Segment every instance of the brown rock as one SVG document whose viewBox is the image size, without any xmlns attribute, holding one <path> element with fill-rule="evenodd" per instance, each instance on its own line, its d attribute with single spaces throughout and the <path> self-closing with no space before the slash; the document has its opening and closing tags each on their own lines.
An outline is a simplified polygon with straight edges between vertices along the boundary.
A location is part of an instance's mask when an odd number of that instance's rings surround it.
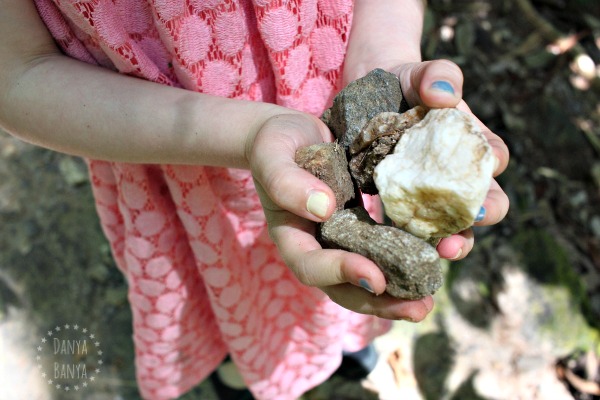
<svg viewBox="0 0 600 400">
<path fill-rule="evenodd" d="M 384 112 L 377 115 L 370 120 L 355 139 L 350 148 L 351 159 L 349 163 L 350 172 L 352 176 L 356 181 L 358 186 L 363 193 L 374 195 L 378 193 L 373 177 L 375 168 L 388 154 L 392 153 L 396 144 L 406 130 L 418 123 L 422 120 L 428 111 L 425 107 L 418 106 L 401 114 L 393 112 Z"/>
<path fill-rule="evenodd" d="M 336 209 L 339 210 L 343 209 L 347 202 L 354 198 L 355 193 L 353 184 L 348 169 L 348 163 L 344 149 L 338 143 L 321 143 L 299 149 L 296 153 L 295 160 L 297 164 L 327 184 L 334 192 L 336 200 Z"/>
</svg>

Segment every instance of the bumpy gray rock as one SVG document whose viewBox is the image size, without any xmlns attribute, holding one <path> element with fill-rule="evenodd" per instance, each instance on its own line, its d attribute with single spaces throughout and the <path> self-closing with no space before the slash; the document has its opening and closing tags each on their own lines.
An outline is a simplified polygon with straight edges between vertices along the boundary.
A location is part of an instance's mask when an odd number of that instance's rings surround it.
<svg viewBox="0 0 600 400">
<path fill-rule="evenodd" d="M 438 254 L 434 247 L 422 240 L 408 233 L 394 227 L 378 224 L 370 217 L 364 208 L 356 207 L 335 212 L 331 218 L 320 225 L 319 240 L 329 247 L 342 249 L 360 254 L 372 260 L 382 271 L 386 279 L 386 292 L 395 298 L 410 299 L 419 299 L 434 293 L 440 288 L 443 282 L 443 277 Z"/>
<path fill-rule="evenodd" d="M 365 76 L 348 84 L 335 98 L 332 107 L 325 112 L 322 119 L 329 127 L 340 143 L 346 148 L 351 144 L 371 118 L 382 112 L 402 112 L 409 108 L 404 102 L 398 78 L 393 74 L 380 69 L 375 69 Z"/>
</svg>

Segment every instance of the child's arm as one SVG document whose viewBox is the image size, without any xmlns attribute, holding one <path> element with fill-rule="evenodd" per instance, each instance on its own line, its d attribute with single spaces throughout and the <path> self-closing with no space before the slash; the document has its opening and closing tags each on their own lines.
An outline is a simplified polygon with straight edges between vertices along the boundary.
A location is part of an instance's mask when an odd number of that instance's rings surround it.
<svg viewBox="0 0 600 400">
<path fill-rule="evenodd" d="M 347 82 L 363 76 L 371 70 L 378 67 L 394 73 L 399 77 L 404 95 L 411 106 L 421 104 L 431 107 L 454 107 L 471 112 L 462 98 L 463 75 L 459 67 L 450 61 L 444 60 L 421 62 L 420 46 L 424 8 L 424 2 L 420 0 L 379 0 L 375 2 L 367 0 L 356 0 L 353 23 L 345 65 L 344 77 Z M 509 202 L 506 195 L 494 180 L 483 206 L 486 210 L 485 218 L 476 225 L 492 225 L 503 219 L 508 210 Z M 456 259 L 465 257 L 473 247 L 473 233 L 469 230 L 462 233 L 443 240 L 438 246 L 438 251 L 442 257 Z M 499 162 L 494 175 L 498 175 L 507 167 L 509 156 L 508 149 L 502 140 L 481 123 L 481 126 Z"/>
<path fill-rule="evenodd" d="M 61 54 L 40 19 L 31 1 L 14 1 L 0 0 L 0 38 L 0 125 L 21 139 L 52 149 L 85 157 L 126 162 L 196 164 L 248 167 L 244 152 L 249 132 L 256 131 L 269 118 L 278 114 L 292 112 L 270 104 L 230 100 L 213 96 L 203 95 L 126 76 L 74 60 Z"/>
<path fill-rule="evenodd" d="M 333 299 L 346 308 L 392 319 L 402 318 L 423 319 L 431 308 L 431 298 L 421 301 L 401 301 L 385 296 L 374 296 L 358 286 L 365 281 L 378 294 L 385 290 L 385 278 L 372 262 L 356 254 L 334 250 L 322 250 L 314 237 L 315 221 L 322 221 L 331 215 L 335 206 L 334 194 L 325 184 L 295 164 L 294 157 L 297 148 L 332 139 L 327 127 L 315 117 L 269 104 L 231 100 L 160 85 L 99 68 L 68 58 L 60 53 L 39 17 L 32 1 L 0 0 L 0 126 L 21 139 L 50 149 L 86 157 L 124 162 L 193 164 L 248 168 L 252 171 L 265 212 L 270 232 L 283 258 L 302 283 L 324 288 Z"/>
<path fill-rule="evenodd" d="M 399 65 L 421 61 L 421 41 L 424 13 L 424 5 L 422 0 L 379 0 L 375 2 L 368 0 L 354 0 L 354 13 L 347 54 L 345 60 L 344 80 L 348 83 L 365 75 L 374 68 L 381 68 L 388 70 Z"/>
</svg>

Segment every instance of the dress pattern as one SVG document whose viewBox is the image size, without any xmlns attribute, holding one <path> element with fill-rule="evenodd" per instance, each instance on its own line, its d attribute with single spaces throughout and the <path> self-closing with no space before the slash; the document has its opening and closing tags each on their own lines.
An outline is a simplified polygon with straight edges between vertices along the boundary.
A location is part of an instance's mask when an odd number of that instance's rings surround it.
<svg viewBox="0 0 600 400">
<path fill-rule="evenodd" d="M 342 350 L 357 351 L 390 328 L 390 322 L 354 313 L 331 302 L 321 291 L 301 285 L 283 263 L 268 235 L 262 210 L 249 171 L 199 166 L 130 164 L 87 159 L 98 215 L 118 266 L 127 279 L 133 316 L 136 372 L 141 396 L 150 399 L 174 399 L 205 379 L 229 353 L 257 399 L 293 399 L 327 379 L 340 363 Z M 73 58 L 157 83 L 230 98 L 269 102 L 320 115 L 340 88 L 340 78 L 352 17 L 352 0 L 35 0 L 40 15 L 63 52 Z"/>
</svg>

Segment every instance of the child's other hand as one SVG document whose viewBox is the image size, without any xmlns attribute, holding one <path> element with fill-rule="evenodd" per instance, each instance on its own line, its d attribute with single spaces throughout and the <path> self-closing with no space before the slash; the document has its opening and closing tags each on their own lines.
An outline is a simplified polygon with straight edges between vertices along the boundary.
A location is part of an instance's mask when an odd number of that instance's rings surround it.
<svg viewBox="0 0 600 400">
<path fill-rule="evenodd" d="M 404 64 L 387 69 L 399 77 L 403 93 L 410 106 L 423 105 L 433 108 L 455 107 L 461 110 L 473 114 L 462 98 L 463 75 L 459 67 L 446 59 L 426 62 Z M 482 220 L 475 224 L 480 226 L 496 224 L 502 220 L 508 212 L 509 204 L 508 198 L 494 178 L 483 206 L 486 212 Z M 438 245 L 437 249 L 441 257 L 455 260 L 463 258 L 472 250 L 474 242 L 473 233 L 470 229 L 442 240 Z M 501 174 L 508 165 L 509 151 L 502 139 L 495 134 L 480 121 L 476 118 L 491 146 L 498 161 L 494 176 Z"/>
<path fill-rule="evenodd" d="M 346 308 L 360 313 L 376 315 L 383 318 L 396 319 L 422 320 L 434 306 L 431 297 L 415 301 L 398 300 L 384 294 L 386 282 L 384 276 L 373 262 L 357 254 L 339 250 L 323 249 L 315 238 L 316 223 L 328 219 L 335 210 L 335 199 L 332 190 L 324 183 L 295 164 L 295 154 L 297 149 L 311 144 L 332 141 L 331 134 L 325 125 L 315 117 L 291 111 L 269 119 L 248 143 L 246 152 L 266 217 L 270 235 L 277 246 L 284 261 L 303 284 L 320 288 L 335 302 Z M 365 287 L 377 294 L 369 293 Z"/>
</svg>

